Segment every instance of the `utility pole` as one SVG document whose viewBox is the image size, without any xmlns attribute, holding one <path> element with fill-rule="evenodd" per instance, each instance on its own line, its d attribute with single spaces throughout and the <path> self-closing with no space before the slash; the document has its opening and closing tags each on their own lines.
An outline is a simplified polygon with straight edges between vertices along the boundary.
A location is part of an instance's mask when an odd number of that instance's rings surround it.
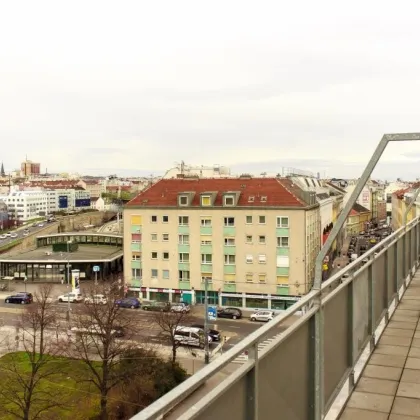
<svg viewBox="0 0 420 420">
<path fill-rule="evenodd" d="M 204 336 L 205 354 L 205 364 L 209 364 L 210 360 L 209 354 L 209 350 L 208 329 L 208 280 L 206 276 L 205 281 L 205 304 L 204 325 L 204 332 L 205 338 Z"/>
</svg>

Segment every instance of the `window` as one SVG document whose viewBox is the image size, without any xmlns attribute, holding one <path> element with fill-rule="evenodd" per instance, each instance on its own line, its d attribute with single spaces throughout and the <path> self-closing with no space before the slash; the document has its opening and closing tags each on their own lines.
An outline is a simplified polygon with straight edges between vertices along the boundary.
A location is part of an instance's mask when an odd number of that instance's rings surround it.
<svg viewBox="0 0 420 420">
<path fill-rule="evenodd" d="M 188 226 L 189 224 L 189 217 L 187 216 L 179 216 L 179 225 L 182 226 Z"/>
<path fill-rule="evenodd" d="M 234 217 L 225 217 L 224 220 L 224 226 L 227 227 L 233 227 L 234 225 Z"/>
<path fill-rule="evenodd" d="M 289 237 L 277 237 L 277 247 L 289 247 Z"/>
<path fill-rule="evenodd" d="M 212 254 L 201 254 L 201 263 L 204 264 L 212 264 Z"/>
<path fill-rule="evenodd" d="M 169 279 L 169 270 L 162 270 L 162 275 L 163 279 Z"/>
<path fill-rule="evenodd" d="M 211 206 L 211 196 L 201 196 L 201 205 L 204 206 Z"/>
<path fill-rule="evenodd" d="M 224 205 L 227 206 L 234 206 L 234 201 L 235 201 L 233 196 L 225 196 L 224 199 Z"/>
<path fill-rule="evenodd" d="M 190 273 L 189 271 L 185 271 L 179 270 L 179 280 L 182 281 L 189 281 L 190 279 Z"/>
<path fill-rule="evenodd" d="M 212 279 L 211 275 L 207 274 L 206 275 L 202 275 L 201 280 L 202 283 L 206 283 L 207 281 L 207 284 L 211 284 L 212 283 Z"/>
<path fill-rule="evenodd" d="M 165 215 L 163 215 L 162 218 L 162 222 L 164 223 L 168 223 L 169 219 L 169 216 Z"/>
<path fill-rule="evenodd" d="M 260 235 L 259 238 L 259 244 L 266 244 L 266 236 L 264 235 Z"/>
<path fill-rule="evenodd" d="M 267 202 L 267 196 L 261 196 L 261 202 Z"/>
<path fill-rule="evenodd" d="M 132 253 L 132 261 L 137 261 L 141 260 L 141 254 L 139 253 Z"/>
<path fill-rule="evenodd" d="M 158 276 L 158 270 L 156 269 L 151 269 L 151 278 L 157 278 Z"/>
<path fill-rule="evenodd" d="M 156 241 L 158 240 L 158 236 L 157 233 L 152 233 L 151 236 L 151 241 Z"/>
<path fill-rule="evenodd" d="M 246 263 L 251 264 L 253 263 L 253 255 L 249 254 L 247 255 L 246 256 Z"/>
<path fill-rule="evenodd" d="M 140 234 L 133 234 L 132 233 L 131 238 L 132 243 L 140 243 L 142 238 L 142 235 Z"/>
<path fill-rule="evenodd" d="M 163 252 L 163 260 L 169 260 L 169 252 Z"/>
<path fill-rule="evenodd" d="M 152 215 L 151 218 L 151 223 L 157 223 L 157 216 L 156 215 Z"/>
<path fill-rule="evenodd" d="M 211 222 L 211 218 L 202 218 L 201 221 L 201 226 L 204 227 L 211 227 L 212 223 Z"/>
<path fill-rule="evenodd" d="M 266 255 L 264 254 L 259 254 L 258 259 L 259 263 L 261 264 L 265 264 L 266 262 Z"/>
<path fill-rule="evenodd" d="M 235 263 L 235 255 L 224 255 L 224 264 L 227 265 L 234 265 Z"/>
<path fill-rule="evenodd" d="M 249 215 L 247 216 L 246 217 L 246 224 L 252 224 L 253 219 L 252 216 L 253 215 Z"/>
<path fill-rule="evenodd" d="M 184 263 L 188 263 L 189 261 L 189 253 L 179 253 L 179 262 Z"/>
<path fill-rule="evenodd" d="M 179 205 L 182 206 L 187 206 L 188 204 L 188 196 L 184 195 L 180 195 L 182 196 L 179 196 Z"/>
<path fill-rule="evenodd" d="M 142 277 L 142 270 L 137 268 L 133 268 L 135 269 L 132 269 L 132 277 L 136 279 L 141 279 Z"/>
<path fill-rule="evenodd" d="M 246 273 L 246 282 L 248 283 L 252 283 L 253 281 L 253 273 Z"/>
<path fill-rule="evenodd" d="M 186 234 L 182 235 L 183 234 L 179 235 L 178 236 L 178 244 L 188 245 L 189 243 L 189 235 L 184 235 Z"/>
<path fill-rule="evenodd" d="M 264 224 L 266 223 L 266 219 L 265 215 L 260 215 L 259 218 L 259 224 Z"/>
<path fill-rule="evenodd" d="M 277 267 L 289 267 L 289 257 L 287 256 L 277 256 Z"/>
<path fill-rule="evenodd" d="M 169 235 L 168 233 L 164 233 L 163 235 L 162 233 L 162 240 L 166 242 L 169 241 Z"/>
<path fill-rule="evenodd" d="M 289 218 L 287 217 L 277 217 L 277 227 L 280 228 L 288 228 L 289 226 Z"/>
<path fill-rule="evenodd" d="M 224 238 L 224 242 L 225 246 L 235 246 L 235 238 Z"/>
<path fill-rule="evenodd" d="M 250 203 L 254 202 L 255 200 L 255 196 L 249 196 L 248 201 Z"/>
<path fill-rule="evenodd" d="M 157 259 L 158 257 L 158 253 L 156 251 L 152 251 L 154 252 L 151 252 L 151 258 L 153 259 Z"/>
<path fill-rule="evenodd" d="M 252 235 L 246 235 L 246 243 L 248 244 L 252 244 Z"/>
<path fill-rule="evenodd" d="M 212 241 L 209 236 L 209 238 L 204 237 L 204 238 L 201 239 L 201 245 L 212 245 Z"/>
<path fill-rule="evenodd" d="M 259 273 L 259 283 L 266 283 L 266 275 L 265 273 L 261 273 L 260 275 Z"/>
</svg>

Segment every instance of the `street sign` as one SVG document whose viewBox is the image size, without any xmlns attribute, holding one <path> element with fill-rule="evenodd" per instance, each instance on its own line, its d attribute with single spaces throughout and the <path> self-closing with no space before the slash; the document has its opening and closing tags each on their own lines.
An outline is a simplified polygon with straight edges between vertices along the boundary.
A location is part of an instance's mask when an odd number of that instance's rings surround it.
<svg viewBox="0 0 420 420">
<path fill-rule="evenodd" d="M 93 266 L 93 272 L 99 272 L 100 270 L 100 266 Z"/>
<path fill-rule="evenodd" d="M 215 306 L 209 306 L 208 309 L 208 319 L 213 321 L 217 319 L 217 307 Z"/>
</svg>

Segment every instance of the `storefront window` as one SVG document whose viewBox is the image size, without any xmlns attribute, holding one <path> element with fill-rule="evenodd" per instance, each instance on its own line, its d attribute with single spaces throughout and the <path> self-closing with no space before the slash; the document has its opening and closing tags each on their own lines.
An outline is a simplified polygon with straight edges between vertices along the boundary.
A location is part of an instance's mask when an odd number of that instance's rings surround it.
<svg viewBox="0 0 420 420">
<path fill-rule="evenodd" d="M 169 301 L 169 295 L 168 293 L 160 292 L 150 292 L 150 300 L 155 301 L 161 302 L 165 302 Z"/>
<path fill-rule="evenodd" d="M 237 297 L 223 296 L 222 299 L 222 306 L 238 307 L 242 307 L 242 299 L 241 297 Z"/>
<path fill-rule="evenodd" d="M 285 301 L 277 300 L 272 300 L 271 304 L 271 308 L 277 310 L 285 310 L 286 308 L 286 303 Z"/>
<path fill-rule="evenodd" d="M 218 292 L 213 291 L 209 291 L 208 294 L 208 304 L 211 305 L 218 305 Z M 205 292 L 203 291 L 196 291 L 196 302 L 199 304 L 204 304 L 205 302 Z"/>
<path fill-rule="evenodd" d="M 246 298 L 246 306 L 247 308 L 266 309 L 268 308 L 268 301 L 267 299 L 251 298 Z"/>
</svg>

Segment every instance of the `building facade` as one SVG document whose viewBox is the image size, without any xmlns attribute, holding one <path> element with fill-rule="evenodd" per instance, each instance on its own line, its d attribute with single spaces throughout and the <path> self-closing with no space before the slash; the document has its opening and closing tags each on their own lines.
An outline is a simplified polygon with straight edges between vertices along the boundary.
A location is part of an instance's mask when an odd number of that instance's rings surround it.
<svg viewBox="0 0 420 420">
<path fill-rule="evenodd" d="M 314 196 L 302 194 L 298 196 L 296 191 L 291 191 L 284 180 L 272 178 L 258 178 L 198 179 L 163 179 L 133 199 L 124 209 L 124 277 L 131 290 L 139 291 L 144 299 L 179 300 L 202 303 L 204 299 L 205 282 L 208 284 L 210 303 L 226 306 L 284 309 L 310 290 L 314 274 L 315 260 L 320 248 L 320 223 L 319 206 Z"/>
<path fill-rule="evenodd" d="M 25 161 L 21 163 L 21 176 L 25 177 L 36 176 L 40 174 L 40 163 L 36 163 L 29 160 L 25 160 Z"/>
<path fill-rule="evenodd" d="M 9 217 L 17 221 L 17 222 L 30 220 L 35 218 L 42 217 L 48 214 L 48 201 L 47 196 L 43 190 L 37 190 L 33 191 L 13 191 L 8 195 L 1 198 L 6 204 L 8 209 Z"/>
<path fill-rule="evenodd" d="M 48 199 L 48 212 L 51 213 L 61 211 L 78 211 L 92 208 L 91 207 L 91 201 L 90 192 L 83 189 L 79 187 L 80 188 L 74 189 L 59 189 L 45 190 L 45 194 L 47 195 Z"/>
</svg>

